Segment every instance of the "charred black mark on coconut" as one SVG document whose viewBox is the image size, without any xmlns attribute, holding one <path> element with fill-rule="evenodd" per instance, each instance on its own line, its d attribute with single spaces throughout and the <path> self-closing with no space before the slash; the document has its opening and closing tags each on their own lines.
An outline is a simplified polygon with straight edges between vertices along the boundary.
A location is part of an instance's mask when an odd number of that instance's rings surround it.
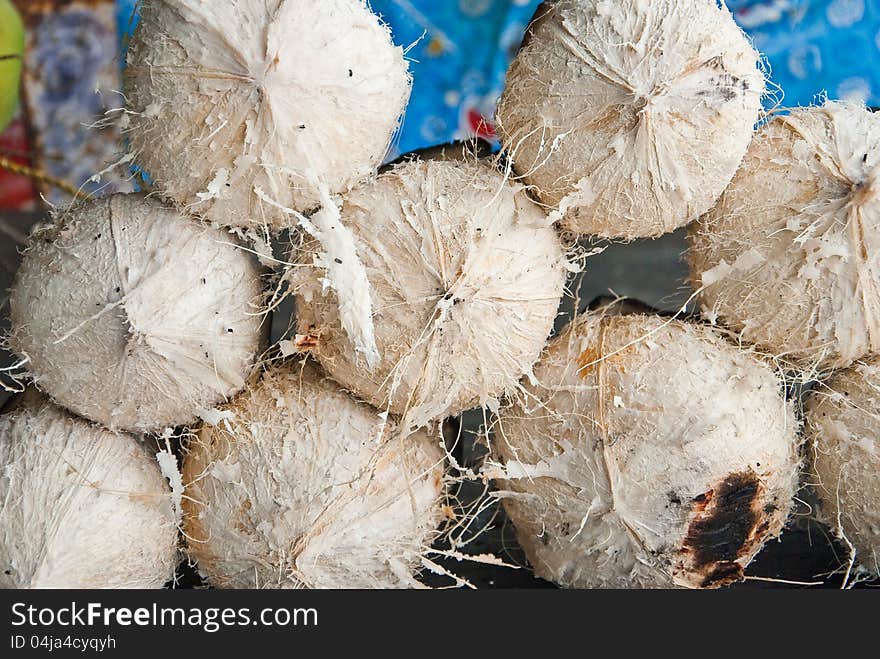
<svg viewBox="0 0 880 659">
<path fill-rule="evenodd" d="M 769 528 L 769 522 L 761 523 L 761 516 L 756 504 L 762 490 L 757 477 L 752 471 L 730 474 L 718 487 L 694 498 L 692 505 L 695 515 L 684 542 L 683 551 L 691 556 L 691 564 L 695 570 L 705 575 L 701 586 L 705 588 L 721 586 L 743 578 L 743 566 L 737 562 Z"/>
<path fill-rule="evenodd" d="M 701 583 L 701 588 L 708 588 L 717 587 L 732 583 L 741 580 L 743 576 L 743 569 L 741 565 L 732 561 L 725 561 L 714 565 Z"/>
</svg>

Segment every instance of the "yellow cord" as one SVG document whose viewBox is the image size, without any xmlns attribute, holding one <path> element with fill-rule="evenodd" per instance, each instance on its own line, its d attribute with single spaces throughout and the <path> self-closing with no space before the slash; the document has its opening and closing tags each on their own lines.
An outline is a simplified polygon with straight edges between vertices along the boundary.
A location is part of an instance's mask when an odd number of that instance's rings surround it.
<svg viewBox="0 0 880 659">
<path fill-rule="evenodd" d="M 53 186 L 71 195 L 75 199 L 86 198 L 90 196 L 72 185 L 62 180 L 56 178 L 40 170 L 15 162 L 4 156 L 0 155 L 0 168 L 15 174 L 23 176 L 35 181 Z"/>
</svg>

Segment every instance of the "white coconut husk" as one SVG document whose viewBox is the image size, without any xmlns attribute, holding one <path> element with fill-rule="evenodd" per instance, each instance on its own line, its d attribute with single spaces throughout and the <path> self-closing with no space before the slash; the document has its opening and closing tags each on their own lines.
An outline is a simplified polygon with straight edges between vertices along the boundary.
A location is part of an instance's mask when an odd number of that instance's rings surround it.
<svg viewBox="0 0 880 659">
<path fill-rule="evenodd" d="M 744 160 L 743 165 L 715 208 L 691 228 L 689 256 L 694 284 L 702 289 L 701 300 L 704 314 L 740 333 L 742 338 L 801 368 L 840 368 L 880 349 L 880 179 L 880 119 L 860 104 L 827 102 L 823 107 L 799 109 L 786 116 L 778 116 L 758 133 Z"/>
<path fill-rule="evenodd" d="M 498 492 L 536 574 L 567 588 L 685 587 L 715 588 L 741 579 L 746 567 L 767 541 L 779 535 L 790 511 L 799 476 L 798 423 L 775 372 L 752 355 L 733 347 L 708 327 L 646 315 L 615 316 L 604 310 L 583 316 L 552 342 L 535 371 L 537 385 L 528 385 L 520 402 L 501 411 L 492 441 L 493 454 L 502 461 L 486 473 L 500 479 Z"/>
<path fill-rule="evenodd" d="M 155 456 L 132 436 L 112 432 L 69 414 L 32 390 L 28 391 L 0 419 L 0 588 L 66 589 L 127 588 L 160 588 L 173 578 L 177 562 L 177 519 L 168 482 L 163 478 Z"/>
<path fill-rule="evenodd" d="M 11 349 L 22 357 L 37 386 L 63 406 L 109 428 L 145 432 L 193 422 L 202 410 L 209 409 L 241 390 L 260 352 L 266 318 L 261 312 L 262 297 L 261 268 L 227 233 L 198 223 L 155 200 L 138 195 L 117 195 L 78 205 L 57 215 L 54 222 L 32 234 L 10 295 Z"/>
<path fill-rule="evenodd" d="M 712 0 L 560 0 L 540 6 L 521 50 L 511 68 L 497 114 L 498 131 L 517 172 L 570 232 L 625 239 L 657 236 L 681 227 L 709 209 L 732 178 L 748 145 L 760 112 L 765 86 L 757 54 L 724 5 Z"/>
<path fill-rule="evenodd" d="M 476 406 L 494 405 L 501 396 L 514 392 L 522 375 L 529 373 L 553 327 L 564 286 L 567 264 L 561 242 L 543 212 L 529 200 L 521 186 L 510 183 L 488 163 L 470 160 L 410 160 L 390 168 L 375 181 L 355 188 L 345 199 L 341 217 L 354 233 L 356 250 L 366 269 L 377 346 L 382 360 L 371 370 L 365 369 L 350 339 L 343 331 L 335 295 L 324 290 L 313 266 L 316 248 L 308 243 L 294 256 L 300 265 L 292 271 L 292 285 L 297 295 L 297 321 L 300 337 L 334 379 L 368 403 L 404 416 L 407 427 L 417 427 Z"/>
<path fill-rule="evenodd" d="M 880 577 L 880 361 L 874 358 L 836 373 L 811 394 L 806 405 L 805 420 L 806 434 L 810 444 L 816 489 L 820 499 L 819 518 L 830 526 L 849 552 L 848 576 L 854 572 L 862 572 L 873 578 Z"/>
<path fill-rule="evenodd" d="M 287 228 L 301 226 L 322 243 L 327 282 L 339 296 L 344 327 L 370 366 L 378 361 L 369 305 L 363 305 L 368 285 L 347 229 L 340 221 L 335 194 L 345 192 L 359 180 L 372 176 L 384 158 L 409 97 L 410 78 L 402 49 L 392 44 L 390 31 L 362 0 L 240 0 L 208 3 L 198 0 L 144 0 L 139 25 L 130 46 L 125 78 L 129 109 L 131 146 L 137 162 L 146 169 L 159 193 L 220 226 Z M 336 268 L 335 259 L 343 257 L 347 266 Z M 301 213 L 321 208 L 308 220 Z"/>
<path fill-rule="evenodd" d="M 161 194 L 220 225 L 286 227 L 290 219 L 281 208 L 264 202 L 264 196 L 283 206 L 305 212 L 322 204 L 321 190 L 342 193 L 357 181 L 374 173 L 384 158 L 409 96 L 410 80 L 402 49 L 392 44 L 390 31 L 362 0 L 238 0 L 219 2 L 196 0 L 145 0 L 141 5 L 140 22 L 130 45 L 125 76 L 132 150 Z"/>
<path fill-rule="evenodd" d="M 184 464 L 184 529 L 190 554 L 209 583 L 220 588 L 395 588 L 419 586 L 414 576 L 438 533 L 444 498 L 444 453 L 439 440 L 422 433 L 409 436 L 398 435 L 396 420 L 354 400 L 309 363 L 295 362 L 268 370 L 257 384 L 225 408 L 217 426 L 205 425 L 192 440 Z"/>
</svg>

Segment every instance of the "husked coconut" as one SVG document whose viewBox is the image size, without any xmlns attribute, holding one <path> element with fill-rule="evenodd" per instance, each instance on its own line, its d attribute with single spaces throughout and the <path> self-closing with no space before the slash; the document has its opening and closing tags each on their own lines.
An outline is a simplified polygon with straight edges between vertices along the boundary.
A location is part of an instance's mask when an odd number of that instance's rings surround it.
<svg viewBox="0 0 880 659">
<path fill-rule="evenodd" d="M 308 363 L 295 362 L 268 370 L 260 382 L 224 409 L 218 426 L 205 425 L 191 441 L 182 473 L 185 485 L 184 526 L 189 552 L 211 584 L 221 588 L 395 588 L 418 586 L 414 576 L 436 535 L 442 515 L 445 455 L 438 442 L 421 432 L 407 437 L 398 434 L 396 420 L 354 400 Z"/>
<path fill-rule="evenodd" d="M 196 223 L 156 201 L 139 195 L 116 195 L 76 206 L 57 215 L 53 224 L 32 234 L 10 295 L 11 349 L 24 358 L 37 386 L 73 412 L 111 428 L 145 432 L 193 422 L 201 411 L 213 407 L 242 388 L 260 351 L 263 333 L 261 270 L 255 260 L 222 231 Z"/>
<path fill-rule="evenodd" d="M 880 360 L 873 358 L 835 374 L 811 394 L 806 406 L 806 428 L 813 458 L 814 478 L 818 478 L 816 488 L 820 500 L 819 515 L 835 532 L 851 552 L 859 571 L 875 578 L 880 577 Z"/>
<path fill-rule="evenodd" d="M 518 403 L 501 411 L 491 443 L 500 463 L 495 468 L 500 497 L 536 574 L 567 588 L 671 587 L 716 588 L 742 579 L 744 569 L 767 541 L 780 535 L 798 486 L 798 424 L 776 373 L 752 355 L 733 347 L 708 327 L 646 315 L 618 316 L 605 309 L 581 317 L 552 343 L 535 369 L 537 384 L 530 384 Z"/>
<path fill-rule="evenodd" d="M 130 47 L 125 75 L 132 150 L 163 195 L 220 225 L 286 227 L 290 218 L 276 205 L 264 203 L 267 198 L 279 205 L 305 212 L 322 204 L 321 188 L 337 194 L 374 172 L 384 158 L 409 96 L 410 80 L 402 49 L 392 44 L 390 31 L 362 0 L 237 0 L 210 3 L 200 0 L 144 0 L 139 23 Z"/>
<path fill-rule="evenodd" d="M 301 265 L 292 271 L 299 334 L 331 376 L 363 400 L 406 417 L 405 425 L 416 427 L 479 405 L 491 405 L 501 396 L 511 393 L 539 356 L 552 329 L 564 287 L 567 265 L 561 242 L 543 212 L 529 200 L 521 186 L 510 183 L 488 163 L 476 161 L 408 160 L 383 173 L 376 181 L 356 187 L 346 198 L 341 215 L 354 234 L 356 250 L 366 268 L 376 341 L 382 359 L 368 371 L 342 327 L 334 293 L 325 291 L 311 264 L 318 261 L 309 243 L 294 257 Z"/>
<path fill-rule="evenodd" d="M 786 116 L 778 116 L 758 133 L 739 171 L 717 207 L 692 227 L 690 255 L 693 282 L 701 288 L 704 314 L 740 333 L 743 339 L 795 365 L 822 369 L 845 367 L 864 356 L 880 350 L 880 212 L 880 118 L 858 104 L 828 102 L 822 107 L 799 109 Z"/>
<path fill-rule="evenodd" d="M 0 588 L 35 589 L 160 588 L 173 578 L 177 562 L 177 521 L 171 488 L 161 473 L 155 456 L 132 436 L 114 433 L 67 413 L 33 390 L 19 397 L 0 419 Z"/>
<path fill-rule="evenodd" d="M 193 0 L 146 0 L 141 7 L 140 23 L 130 48 L 125 78 L 129 105 L 131 146 L 138 162 L 149 172 L 157 189 L 166 197 L 217 224 L 280 229 L 299 225 L 321 243 L 327 284 L 339 296 L 343 326 L 370 367 L 379 360 L 373 332 L 365 272 L 353 248 L 351 234 L 341 222 L 334 194 L 344 192 L 359 180 L 373 175 L 384 157 L 409 97 L 410 79 L 402 49 L 392 44 L 390 32 L 363 0 L 241 0 L 218 2 Z M 321 208 L 308 220 L 302 213 Z M 346 267 L 337 267 L 336 261 L 344 259 Z"/>
<path fill-rule="evenodd" d="M 681 227 L 709 209 L 732 178 L 747 148 L 760 113 L 765 86 L 757 54 L 723 3 L 710 0 L 560 0 L 542 4 L 533 20 L 523 46 L 511 68 L 497 114 L 499 135 L 516 171 L 571 232 L 615 238 L 655 237 Z"/>
</svg>

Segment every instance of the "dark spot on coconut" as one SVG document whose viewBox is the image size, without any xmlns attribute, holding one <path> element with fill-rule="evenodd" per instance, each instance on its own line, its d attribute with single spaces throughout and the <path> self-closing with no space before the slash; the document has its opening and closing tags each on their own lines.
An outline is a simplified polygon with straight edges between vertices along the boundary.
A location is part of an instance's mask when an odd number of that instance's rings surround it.
<svg viewBox="0 0 880 659">
<path fill-rule="evenodd" d="M 352 69 L 348 69 L 348 74 L 350 78 L 353 77 L 353 71 Z"/>
<path fill-rule="evenodd" d="M 205 285 L 207 284 L 206 278 L 202 277 L 201 280 L 202 284 Z"/>
<path fill-rule="evenodd" d="M 768 522 L 760 526 L 759 512 L 754 507 L 760 492 L 760 484 L 754 472 L 748 471 L 730 475 L 716 488 L 694 498 L 693 505 L 695 516 L 688 530 L 682 550 L 691 555 L 694 568 L 705 571 L 704 587 L 725 584 L 742 577 L 742 566 L 735 562 L 748 552 L 753 543 L 767 531 Z"/>
<path fill-rule="evenodd" d="M 313 350 L 318 348 L 320 343 L 319 336 L 311 333 L 303 336 L 297 336 L 295 340 L 295 345 L 298 350 Z"/>
<path fill-rule="evenodd" d="M 730 561 L 724 561 L 713 566 L 712 570 L 708 573 L 700 584 L 702 588 L 710 588 L 723 586 L 741 580 L 743 576 L 743 568 L 740 564 Z"/>
<path fill-rule="evenodd" d="M 758 537 L 762 537 L 768 532 L 770 523 L 765 519 L 761 524 L 756 527 L 754 534 L 754 536 Z"/>
<path fill-rule="evenodd" d="M 713 68 L 719 68 L 726 71 L 726 68 L 724 63 L 723 56 L 717 55 L 706 61 L 705 66 Z"/>
<path fill-rule="evenodd" d="M 8 569 L 4 571 L 4 574 L 8 576 L 12 574 L 11 570 L 8 570 Z"/>
<path fill-rule="evenodd" d="M 724 102 L 728 102 L 738 97 L 735 91 L 729 87 L 722 87 L 720 91 L 721 97 Z"/>
<path fill-rule="evenodd" d="M 231 184 L 230 183 L 226 183 L 225 186 L 227 187 L 231 187 Z"/>
<path fill-rule="evenodd" d="M 865 153 L 863 157 L 863 163 L 866 163 L 868 159 L 868 153 Z"/>
<path fill-rule="evenodd" d="M 335 263 L 340 264 L 344 263 L 343 262 L 342 260 L 338 258 L 334 258 Z"/>
<path fill-rule="evenodd" d="M 232 328 L 228 328 L 227 331 L 227 333 L 234 333 L 234 329 Z"/>
<path fill-rule="evenodd" d="M 304 130 L 307 128 L 306 124 L 300 124 L 297 129 Z"/>
<path fill-rule="evenodd" d="M 694 509 L 698 512 L 702 512 L 707 507 L 709 503 L 714 497 L 714 490 L 710 490 L 707 492 L 699 495 L 693 498 Z"/>
<path fill-rule="evenodd" d="M 99 240 L 102 236 L 102 234 L 100 233 L 95 236 L 95 240 Z"/>
</svg>

